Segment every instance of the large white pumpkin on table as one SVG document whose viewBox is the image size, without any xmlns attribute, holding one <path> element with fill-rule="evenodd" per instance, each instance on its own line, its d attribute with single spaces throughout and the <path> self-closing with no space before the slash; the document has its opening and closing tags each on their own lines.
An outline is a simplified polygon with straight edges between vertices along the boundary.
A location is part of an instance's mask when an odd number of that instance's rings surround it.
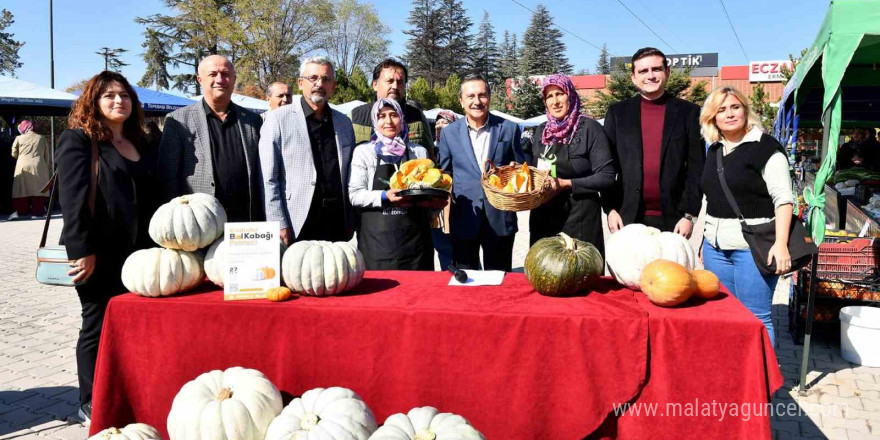
<svg viewBox="0 0 880 440">
<path fill-rule="evenodd" d="M 224 209 L 217 199 L 208 194 L 200 193 L 196 193 L 177 197 L 159 207 L 152 217 L 149 226 L 149 235 L 156 243 L 165 248 L 192 251 L 206 247 L 216 240 L 223 232 L 227 217 Z"/>
<path fill-rule="evenodd" d="M 167 296 L 186 291 L 198 286 L 204 280 L 204 273 L 202 267 L 202 257 L 198 253 L 160 248 L 152 248 L 137 251 L 131 254 L 123 264 L 121 275 L 124 286 L 130 291 L 143 296 L 154 297 Z"/>
<path fill-rule="evenodd" d="M 271 423 L 266 434 L 266 440 L 312 439 L 333 440 L 367 440 L 378 427 L 373 413 L 358 395 L 354 391 L 339 387 L 318 388 L 307 391 L 300 397 L 293 400 Z"/>
<path fill-rule="evenodd" d="M 220 287 L 224 287 L 224 282 L 225 278 L 228 273 L 228 264 L 227 253 L 228 245 L 222 234 L 221 237 L 212 244 L 208 249 L 204 261 L 204 271 L 209 280 Z M 287 247 L 282 242 L 280 245 L 280 257 L 282 259 Z"/>
<path fill-rule="evenodd" d="M 89 440 L 161 440 L 161 436 L 156 429 L 149 425 L 141 423 L 135 423 L 128 425 L 121 429 L 113 427 L 103 430 L 88 439 Z"/>
<path fill-rule="evenodd" d="M 656 228 L 650 227 L 640 224 L 629 224 L 617 232 L 611 235 L 606 244 L 606 261 L 610 272 L 619 283 L 635 290 L 639 290 L 639 281 L 642 269 L 648 264 L 658 259 L 664 259 L 676 262 L 684 266 L 689 270 L 694 270 L 696 259 L 696 253 L 687 239 L 680 235 L 670 232 L 662 232 Z"/>
<path fill-rule="evenodd" d="M 355 246 L 347 242 L 311 241 L 301 241 L 293 244 L 285 252 L 282 261 L 282 274 L 285 285 L 293 291 L 312 296 L 331 296 L 352 289 L 360 283 L 364 276 L 365 266 L 363 256 Z"/>
<path fill-rule="evenodd" d="M 281 412 L 283 405 L 281 396 L 277 388 L 259 371 L 240 367 L 233 367 L 224 371 L 214 370 L 200 375 L 195 379 L 185 384 L 174 398 L 167 422 L 167 428 L 171 440 L 263 440 L 270 422 Z"/>
<path fill-rule="evenodd" d="M 440 413 L 435 407 L 421 407 L 412 409 L 405 415 L 401 413 L 390 415 L 383 424 L 368 440 L 485 440 L 484 436 L 474 428 L 461 416 L 450 413 Z"/>
</svg>

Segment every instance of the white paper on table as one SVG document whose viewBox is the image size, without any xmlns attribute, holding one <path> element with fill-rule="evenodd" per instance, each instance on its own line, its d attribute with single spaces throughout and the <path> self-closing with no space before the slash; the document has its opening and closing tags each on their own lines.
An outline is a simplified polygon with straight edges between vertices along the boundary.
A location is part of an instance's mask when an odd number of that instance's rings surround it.
<svg viewBox="0 0 880 440">
<path fill-rule="evenodd" d="M 491 270 L 482 271 L 480 270 L 465 270 L 468 277 L 467 281 L 463 283 L 457 281 L 454 276 L 450 278 L 449 286 L 497 286 L 501 285 L 505 275 L 505 271 Z"/>
</svg>

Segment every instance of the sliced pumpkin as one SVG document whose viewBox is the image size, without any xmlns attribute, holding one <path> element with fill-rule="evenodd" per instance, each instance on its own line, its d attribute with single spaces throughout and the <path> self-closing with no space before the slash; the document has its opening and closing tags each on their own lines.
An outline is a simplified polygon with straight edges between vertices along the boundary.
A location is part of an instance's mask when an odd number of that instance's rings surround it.
<svg viewBox="0 0 880 440">
<path fill-rule="evenodd" d="M 424 184 L 431 186 L 433 186 L 442 179 L 442 173 L 439 169 L 431 168 L 426 171 L 421 177 L 420 181 Z"/>
<path fill-rule="evenodd" d="M 399 171 L 397 171 L 391 176 L 389 186 L 393 189 L 405 189 L 408 187 L 404 183 L 404 175 Z"/>
<path fill-rule="evenodd" d="M 408 176 L 412 174 L 414 170 L 420 166 L 422 167 L 421 172 L 434 167 L 433 161 L 429 159 L 414 159 L 405 162 L 401 164 L 399 170 L 404 176 Z"/>
<path fill-rule="evenodd" d="M 497 175 L 493 174 L 489 176 L 488 181 L 489 184 L 499 189 L 503 189 L 504 187 L 500 179 Z"/>
<path fill-rule="evenodd" d="M 443 173 L 441 179 L 435 186 L 436 187 L 440 189 L 448 190 L 452 187 L 453 180 L 450 174 Z"/>
</svg>

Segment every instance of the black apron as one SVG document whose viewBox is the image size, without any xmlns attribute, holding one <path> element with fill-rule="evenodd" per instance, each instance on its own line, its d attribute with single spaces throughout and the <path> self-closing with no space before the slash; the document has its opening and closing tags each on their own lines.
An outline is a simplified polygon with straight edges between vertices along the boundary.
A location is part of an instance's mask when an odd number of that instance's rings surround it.
<svg viewBox="0 0 880 440">
<path fill-rule="evenodd" d="M 604 241 L 601 216 L 601 207 L 598 194 L 575 195 L 569 191 L 560 194 L 546 203 L 532 210 L 530 214 L 530 245 L 542 238 L 549 237 L 563 232 L 572 237 L 593 244 L 604 258 Z M 557 178 L 568 179 L 583 177 L 583 175 L 578 175 L 572 166 L 568 145 L 561 145 L 555 142 L 550 148 L 546 148 L 537 158 L 551 158 L 555 155 L 554 164 Z"/>
<path fill-rule="evenodd" d="M 431 212 L 428 208 L 405 207 L 390 204 L 381 208 L 359 208 L 360 226 L 358 233 L 358 247 L 364 257 L 366 270 L 433 270 L 433 248 L 430 225 Z M 378 155 L 376 159 L 377 164 L 371 190 L 389 190 L 388 182 L 396 169 L 395 164 L 380 164 Z M 408 148 L 401 162 L 405 161 L 410 157 Z"/>
</svg>

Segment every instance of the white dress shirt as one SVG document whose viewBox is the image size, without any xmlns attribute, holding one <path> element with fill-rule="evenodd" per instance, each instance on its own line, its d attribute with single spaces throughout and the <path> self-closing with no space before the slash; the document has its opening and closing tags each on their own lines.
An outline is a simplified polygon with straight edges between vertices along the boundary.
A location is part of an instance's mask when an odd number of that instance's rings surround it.
<svg viewBox="0 0 880 440">
<path fill-rule="evenodd" d="M 468 131 L 469 136 L 476 160 L 481 169 L 482 169 L 489 153 L 490 131 L 488 127 L 488 118 L 481 127 L 474 128 L 470 125 L 470 121 L 467 121 Z"/>
</svg>

